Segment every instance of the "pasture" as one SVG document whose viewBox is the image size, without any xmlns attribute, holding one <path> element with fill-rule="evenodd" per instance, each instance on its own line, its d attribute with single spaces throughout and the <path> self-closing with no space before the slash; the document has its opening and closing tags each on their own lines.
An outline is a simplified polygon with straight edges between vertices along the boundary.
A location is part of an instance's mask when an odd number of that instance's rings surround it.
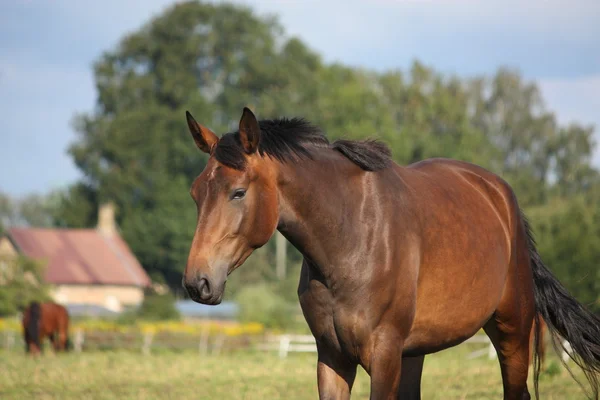
<svg viewBox="0 0 600 400">
<path fill-rule="evenodd" d="M 133 352 L 116 351 L 71 353 L 58 356 L 50 354 L 36 360 L 25 357 L 23 353 L 14 348 L 11 352 L 0 351 L 0 399 L 178 399 L 185 398 L 210 399 L 317 399 L 315 366 L 317 354 L 291 354 L 287 359 L 280 359 L 275 352 L 238 351 L 202 357 L 196 352 L 155 352 L 149 355 Z M 497 360 L 490 360 L 485 357 L 467 360 L 467 355 L 474 349 L 470 346 L 463 345 L 430 356 L 426 359 L 423 381 L 423 399 L 502 399 L 502 386 Z M 584 393 L 566 370 L 558 365 L 558 361 L 552 352 L 547 359 L 546 370 L 540 380 L 541 399 L 552 400 L 567 399 L 571 400 L 586 399 Z M 366 373 L 359 368 L 352 399 L 369 399 L 369 383 Z M 576 376 L 583 378 L 582 374 L 576 369 Z"/>
</svg>

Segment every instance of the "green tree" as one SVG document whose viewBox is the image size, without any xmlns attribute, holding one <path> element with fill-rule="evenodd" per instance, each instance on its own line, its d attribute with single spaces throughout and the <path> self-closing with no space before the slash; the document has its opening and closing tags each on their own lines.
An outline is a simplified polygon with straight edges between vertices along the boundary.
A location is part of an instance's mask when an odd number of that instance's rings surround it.
<svg viewBox="0 0 600 400">
<path fill-rule="evenodd" d="M 44 195 L 32 194 L 19 199 L 15 199 L 4 193 L 0 193 L 0 229 L 6 229 L 11 226 L 24 225 L 35 227 L 49 227 L 54 225 L 54 215 L 60 203 L 58 192 L 54 192 Z"/>
<path fill-rule="evenodd" d="M 147 293 L 142 304 L 136 314 L 137 317 L 147 320 L 176 320 L 180 318 L 180 314 L 175 306 L 176 298 L 170 293 L 161 294 L 155 293 Z"/>
<path fill-rule="evenodd" d="M 53 193 L 46 195 L 42 195 L 32 194 L 21 199 L 18 203 L 18 211 L 20 219 L 29 226 L 36 227 L 49 227 L 54 225 L 54 212 L 56 205 L 57 195 Z"/>
<path fill-rule="evenodd" d="M 490 79 L 479 78 L 469 82 L 473 124 L 483 132 L 494 151 L 488 164 L 491 169 L 509 181 L 517 193 L 521 205 L 525 206 L 541 204 L 549 200 L 550 190 L 554 185 L 561 187 L 558 192 L 577 192 L 593 179 L 595 173 L 590 164 L 593 147 L 592 129 L 574 125 L 564 128 L 558 126 L 554 114 L 547 110 L 538 88 L 534 83 L 524 81 L 517 72 L 501 68 L 496 75 Z"/>
<path fill-rule="evenodd" d="M 2 257 L 0 260 L 0 289 L 0 316 L 11 316 L 22 310 L 32 301 L 45 301 L 49 299 L 48 295 L 49 291 L 48 285 L 44 282 L 43 275 L 45 267 L 40 262 L 24 257 Z"/>
<path fill-rule="evenodd" d="M 14 201 L 6 194 L 0 192 L 0 235 L 9 227 L 14 224 L 17 218 L 16 215 Z"/>
<path fill-rule="evenodd" d="M 74 123 L 79 137 L 69 150 L 85 178 L 60 195 L 60 206 L 52 212 L 55 225 L 87 228 L 95 224 L 98 204 L 107 200 L 115 201 L 119 211 L 117 217 L 122 233 L 148 272 L 162 275 L 173 288 L 179 287 L 196 221 L 196 208 L 187 191 L 207 160 L 192 144 L 183 115 L 188 108 L 201 123 L 220 133 L 235 128 L 242 106 L 254 107 L 260 117 L 303 116 L 324 129 L 330 139 L 378 137 L 391 146 L 395 160 L 403 165 L 431 157 L 449 157 L 477 163 L 501 175 L 514 187 L 521 205 L 529 210 L 549 207 L 558 196 L 568 206 L 576 193 L 589 198 L 599 186 L 598 172 L 589 164 L 593 150 L 593 128 L 574 125 L 560 127 L 553 113 L 547 110 L 536 84 L 524 80 L 518 72 L 501 68 L 494 76 L 465 79 L 445 76 L 416 61 L 408 71 L 373 72 L 336 63 L 327 64 L 298 38 L 287 38 L 275 18 L 260 17 L 246 7 L 192 1 L 177 4 L 124 38 L 116 48 L 103 54 L 93 67 L 99 100 L 94 110 L 77 116 Z M 270 242 L 233 275 L 228 284 L 235 296 L 243 285 L 274 281 L 274 244 Z M 549 235 L 542 254 L 552 268 L 561 269 L 560 254 L 550 249 L 559 236 Z M 589 235 L 580 237 L 566 252 L 594 245 L 598 233 L 590 228 Z M 301 258 L 297 251 L 288 247 L 289 264 L 297 269 Z M 592 252 L 587 252 L 581 268 L 591 268 Z M 291 286 L 286 278 L 274 291 Z M 539 223 L 546 223 L 551 214 L 544 212 Z M 558 215 L 552 224 L 567 224 Z M 574 281 L 570 287 L 574 292 L 580 289 Z"/>
<path fill-rule="evenodd" d="M 578 300 L 591 307 L 595 312 L 600 312 L 600 271 L 597 264 L 600 259 L 600 191 L 594 194 L 580 195 L 569 198 L 555 198 L 546 205 L 531 209 L 529 214 L 539 246 L 539 250 L 545 263 L 549 266 L 559 279 Z"/>
<path fill-rule="evenodd" d="M 194 205 L 188 194 L 190 184 L 203 168 L 206 158 L 193 146 L 183 117 L 185 109 L 191 109 L 199 120 L 217 131 L 228 131 L 242 107 L 250 101 L 277 115 L 292 111 L 292 102 L 284 100 L 286 89 L 295 87 L 299 93 L 304 90 L 301 79 L 291 76 L 293 71 L 304 78 L 319 69 L 320 61 L 295 38 L 279 47 L 277 41 L 282 29 L 270 18 L 260 18 L 244 7 L 189 2 L 176 5 L 137 32 L 126 37 L 115 51 L 104 54 L 95 66 L 99 105 L 94 112 L 77 116 L 75 124 L 79 137 L 70 150 L 78 167 L 84 172 L 86 179 L 72 188 L 63 198 L 63 205 L 57 214 L 59 225 L 88 226 L 93 223 L 94 211 L 100 201 L 113 200 L 119 208 L 118 220 L 123 235 L 147 270 L 161 273 L 172 286 L 179 286 L 195 224 L 196 213 Z M 280 91 L 280 98 L 263 95 Z M 295 99 L 296 104 L 304 103 L 306 96 Z M 305 57 L 307 63 L 298 62 L 298 57 Z"/>
</svg>

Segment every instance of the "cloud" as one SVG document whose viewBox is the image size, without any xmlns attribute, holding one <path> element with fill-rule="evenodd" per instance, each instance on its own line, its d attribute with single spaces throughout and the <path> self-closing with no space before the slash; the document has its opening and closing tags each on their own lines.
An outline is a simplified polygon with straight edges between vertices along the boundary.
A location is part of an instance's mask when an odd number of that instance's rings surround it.
<svg viewBox="0 0 600 400">
<path fill-rule="evenodd" d="M 54 67 L 46 65 L 26 64 L 0 58 L 0 108 L 7 111 L 0 122 L 2 141 L 0 148 L 0 170 L 12 172 L 0 176 L 0 187 L 14 195 L 20 195 L 30 192 L 44 192 L 52 187 L 65 185 L 80 176 L 68 155 L 66 150 L 75 137 L 69 125 L 75 111 L 93 103 L 94 93 L 90 71 L 86 69 Z"/>
<path fill-rule="evenodd" d="M 369 2 L 355 0 L 303 1 L 245 0 L 245 3 L 264 13 L 277 13 L 289 33 L 300 36 L 325 55 L 327 60 L 341 60 L 347 63 L 379 69 L 406 67 L 415 57 L 444 71 L 462 74 L 484 73 L 503 65 L 518 67 L 528 76 L 543 77 L 580 76 L 600 71 L 600 25 L 596 24 L 600 16 L 600 2 L 574 0 L 566 8 L 561 1 L 532 1 L 524 3 L 515 0 L 501 1 L 448 0 L 406 1 L 381 0 Z"/>
<path fill-rule="evenodd" d="M 560 110 L 559 121 L 563 123 L 579 122 L 580 123 L 595 123 L 598 129 L 600 126 L 600 74 L 596 75 L 572 79 L 556 79 L 540 80 L 538 84 L 543 94 L 544 98 L 551 107 L 556 110 Z"/>
<path fill-rule="evenodd" d="M 597 146 L 593 161 L 595 166 L 600 167 L 600 135 L 600 74 L 573 79 L 557 79 L 539 80 L 538 85 L 547 104 L 550 109 L 556 112 L 558 120 L 561 124 L 565 124 L 575 123 L 587 125 L 594 125 L 596 141 Z"/>
</svg>

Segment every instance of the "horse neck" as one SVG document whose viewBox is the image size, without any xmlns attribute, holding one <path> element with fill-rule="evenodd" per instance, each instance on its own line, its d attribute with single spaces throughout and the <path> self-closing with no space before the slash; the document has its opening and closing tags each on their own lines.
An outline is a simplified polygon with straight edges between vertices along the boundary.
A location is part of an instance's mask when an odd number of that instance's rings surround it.
<svg viewBox="0 0 600 400">
<path fill-rule="evenodd" d="M 365 198 L 361 199 L 361 190 L 351 183 L 363 172 L 339 153 L 327 149 L 327 153 L 319 152 L 314 160 L 280 165 L 278 184 L 279 200 L 279 218 L 278 229 L 310 262 L 327 279 L 334 280 L 347 263 L 343 261 L 352 252 L 362 233 L 356 227 L 357 216 L 365 206 Z"/>
</svg>

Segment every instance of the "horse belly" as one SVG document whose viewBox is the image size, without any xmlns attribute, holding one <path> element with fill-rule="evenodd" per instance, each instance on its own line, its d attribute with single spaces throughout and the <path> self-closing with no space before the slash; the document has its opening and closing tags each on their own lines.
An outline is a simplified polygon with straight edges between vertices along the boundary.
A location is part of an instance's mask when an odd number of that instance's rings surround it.
<svg viewBox="0 0 600 400">
<path fill-rule="evenodd" d="M 405 355 L 418 355 L 434 352 L 457 345 L 477 333 L 493 314 L 501 299 L 510 262 L 510 250 L 507 250 L 505 233 L 500 223 L 472 232 L 468 240 L 456 240 L 460 233 L 452 234 L 449 228 L 447 240 L 455 240 L 455 247 L 450 250 L 442 250 L 450 248 L 440 245 L 431 249 L 443 249 L 430 257 L 420 266 L 415 316 L 411 330 L 405 344 Z"/>
</svg>

